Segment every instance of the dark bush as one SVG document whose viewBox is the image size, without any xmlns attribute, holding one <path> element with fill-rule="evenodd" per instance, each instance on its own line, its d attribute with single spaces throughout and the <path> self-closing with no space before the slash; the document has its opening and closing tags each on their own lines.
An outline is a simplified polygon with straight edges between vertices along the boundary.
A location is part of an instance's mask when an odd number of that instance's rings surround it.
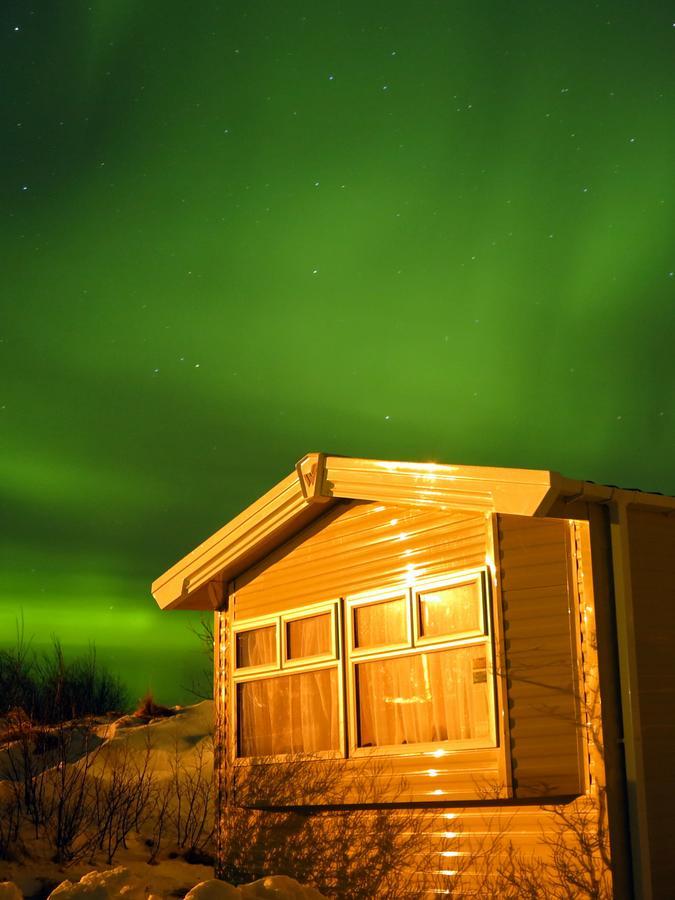
<svg viewBox="0 0 675 900">
<path fill-rule="evenodd" d="M 165 706 L 156 703 L 151 692 L 148 692 L 139 702 L 132 715 L 139 718 L 150 718 L 169 717 L 175 715 L 175 710 Z"/>
<path fill-rule="evenodd" d="M 69 661 L 65 659 L 60 641 L 54 637 L 50 650 L 39 655 L 24 641 L 23 628 L 18 626 L 15 647 L 0 650 L 0 717 L 7 717 L 10 711 L 20 709 L 35 724 L 51 724 L 88 715 L 104 714 L 109 711 L 128 708 L 128 693 L 121 680 L 98 663 L 94 646 L 90 645 L 86 653 Z"/>
</svg>

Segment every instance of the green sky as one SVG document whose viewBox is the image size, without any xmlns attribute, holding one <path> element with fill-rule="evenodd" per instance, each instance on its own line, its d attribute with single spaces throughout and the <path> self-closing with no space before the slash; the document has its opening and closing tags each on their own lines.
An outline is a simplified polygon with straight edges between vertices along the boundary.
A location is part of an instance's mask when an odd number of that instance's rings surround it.
<svg viewBox="0 0 675 900">
<path fill-rule="evenodd" d="M 148 587 L 157 575 L 283 475 L 309 449 L 367 456 L 558 469 L 571 476 L 674 493 L 675 283 L 675 20 L 671 4 L 504 2 L 203 2 L 104 0 L 27 3 L 7 0 L 0 11 L 1 118 L 0 165 L 0 517 L 0 642 L 12 640 L 19 611 L 38 646 L 56 632 L 70 649 L 92 641 L 138 694 L 149 684 L 164 701 L 186 700 L 184 686 L 202 662 L 185 613 L 158 613 Z"/>
</svg>

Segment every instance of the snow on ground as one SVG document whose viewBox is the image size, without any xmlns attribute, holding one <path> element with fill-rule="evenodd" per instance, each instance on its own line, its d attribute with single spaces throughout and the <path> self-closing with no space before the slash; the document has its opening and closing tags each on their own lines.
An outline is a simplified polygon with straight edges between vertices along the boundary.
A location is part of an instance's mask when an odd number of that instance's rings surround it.
<svg viewBox="0 0 675 900">
<path fill-rule="evenodd" d="M 52 897 L 56 900 L 161 900 L 186 897 L 190 900 L 321 900 L 322 894 L 285 876 L 271 876 L 237 888 L 214 879 L 212 866 L 187 863 L 178 847 L 165 840 L 156 864 L 149 865 L 148 835 L 130 833 L 126 848 L 120 848 L 112 865 L 107 865 L 98 858 L 82 860 L 65 866 L 53 862 L 54 851 L 44 836 L 37 837 L 24 827 L 21 847 L 11 860 L 0 860 L 0 900 Z M 68 765 L 88 768 L 88 773 L 108 777 L 114 766 L 142 766 L 146 760 L 158 783 L 168 783 L 174 776 L 178 765 L 184 773 L 200 772 L 200 777 L 210 783 L 213 775 L 213 701 L 205 701 L 183 708 L 177 707 L 174 715 L 150 719 L 127 715 L 120 718 L 94 717 L 75 723 L 74 739 L 68 743 Z M 12 796 L 11 785 L 3 777 L 20 763 L 22 745 L 17 741 L 0 748 L 0 798 Z M 37 760 L 35 771 L 40 772 L 56 762 L 46 753 Z"/>
<path fill-rule="evenodd" d="M 149 893 L 142 880 L 127 868 L 120 866 L 106 871 L 91 871 L 85 874 L 76 882 L 66 879 L 48 894 L 48 900 L 163 900 L 162 896 L 153 892 Z M 302 886 L 295 880 L 286 876 L 269 876 L 238 888 L 217 879 L 209 879 L 196 885 L 185 894 L 185 900 L 325 900 L 322 895 L 312 888 Z M 0 883 L 0 900 L 23 900 L 23 895 L 16 885 L 10 882 Z"/>
<path fill-rule="evenodd" d="M 211 866 L 189 864 L 179 857 L 173 859 L 163 858 L 154 867 L 147 864 L 147 849 L 142 840 L 134 839 L 129 842 L 129 849 L 120 851 L 114 863 L 122 865 L 133 875 L 137 877 L 142 887 L 141 897 L 153 893 L 163 898 L 183 897 L 196 884 L 213 878 L 213 870 Z M 45 841 L 34 842 L 28 847 L 31 857 L 15 861 L 0 861 L 0 881 L 5 880 L 16 883 L 25 898 L 46 898 L 53 889 L 65 880 L 77 881 L 93 869 L 90 861 L 83 861 L 66 866 L 60 865 L 50 860 L 50 848 Z M 102 863 L 96 867 L 102 871 L 113 868 Z M 11 900 L 3 897 L 0 893 L 0 900 Z"/>
<path fill-rule="evenodd" d="M 96 754 L 94 769 L 99 771 L 113 758 L 127 752 L 133 753 L 140 760 L 149 748 L 152 754 L 152 768 L 159 777 L 170 777 L 178 754 L 184 767 L 193 767 L 200 758 L 207 764 L 209 777 L 213 769 L 213 701 L 205 700 L 194 705 L 177 709 L 175 715 L 148 720 L 127 716 L 97 728 L 96 732 L 105 742 Z"/>
<path fill-rule="evenodd" d="M 213 772 L 213 701 L 204 701 L 188 707 L 178 708 L 173 716 L 152 719 L 127 716 L 113 718 L 101 716 L 78 721 L 68 744 L 68 763 L 74 766 L 84 766 L 87 747 L 93 750 L 89 755 L 90 774 L 103 774 L 120 761 L 126 768 L 142 764 L 146 757 L 158 783 L 168 783 L 177 764 L 187 773 L 194 772 L 196 767 L 201 767 L 201 778 L 211 783 Z M 183 896 L 197 883 L 213 878 L 213 868 L 208 865 L 191 864 L 182 859 L 183 851 L 172 842 L 168 825 L 156 866 L 147 864 L 151 849 L 146 842 L 151 836 L 130 834 L 125 848 L 121 847 L 110 866 L 100 855 L 64 866 L 53 862 L 54 850 L 42 834 L 38 839 L 29 827 L 22 828 L 20 847 L 6 860 L 0 860 L 0 880 L 16 883 L 26 897 L 45 898 L 51 889 L 66 879 L 77 880 L 91 870 L 94 864 L 99 869 L 110 869 L 121 863 L 142 881 L 143 895 L 153 892 L 165 896 Z M 7 778 L 12 771 L 21 771 L 21 742 L 13 741 L 0 750 L 0 798 L 11 798 L 12 790 Z M 34 771 L 39 772 L 56 761 L 46 753 L 34 760 Z M 93 738 L 83 739 L 84 731 L 89 731 Z M 43 729 L 48 738 L 50 729 Z M 10 899 L 0 894 L 0 900 Z M 58 726 L 50 731 L 56 734 Z"/>
</svg>

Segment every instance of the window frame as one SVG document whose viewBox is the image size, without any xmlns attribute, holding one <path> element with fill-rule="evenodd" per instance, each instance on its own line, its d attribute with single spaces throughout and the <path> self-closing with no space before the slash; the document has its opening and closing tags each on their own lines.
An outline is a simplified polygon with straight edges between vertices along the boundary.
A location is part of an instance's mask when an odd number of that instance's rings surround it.
<svg viewBox="0 0 675 900">
<path fill-rule="evenodd" d="M 362 592 L 345 597 L 345 619 L 348 624 L 345 646 L 347 718 L 348 755 L 351 759 L 375 756 L 406 757 L 437 754 L 441 751 L 452 753 L 499 748 L 501 736 L 497 719 L 498 708 L 497 687 L 498 676 L 495 667 L 495 627 L 492 614 L 491 580 L 487 567 L 463 570 L 449 575 L 416 579 L 397 590 L 384 592 L 380 590 Z M 360 663 L 413 656 L 480 645 L 485 645 L 489 712 L 489 735 L 485 738 L 466 740 L 424 742 L 363 747 L 358 745 L 359 728 L 356 668 Z M 481 590 L 480 600 L 482 612 L 483 633 L 447 639 L 447 637 L 428 639 L 419 636 L 417 600 L 418 595 L 437 586 L 470 580 L 478 580 Z M 408 599 L 408 621 L 413 620 L 410 643 L 404 647 L 397 645 L 378 647 L 366 653 L 354 647 L 352 608 L 368 603 L 370 598 L 384 595 L 399 596 L 404 592 Z"/>
<path fill-rule="evenodd" d="M 333 601 L 328 609 L 317 606 L 307 607 L 280 614 L 281 667 L 286 670 L 291 669 L 304 669 L 308 667 L 315 667 L 322 662 L 329 662 L 340 661 L 338 645 L 337 610 L 340 601 Z M 327 614 L 327 612 L 331 615 L 330 624 L 331 650 L 328 654 L 320 654 L 294 659 L 288 658 L 288 642 L 287 623 Z"/>
<path fill-rule="evenodd" d="M 261 616 L 234 621 L 231 627 L 232 650 L 229 663 L 230 758 L 235 767 L 270 762 L 294 762 L 300 758 L 355 759 L 371 756 L 407 757 L 451 754 L 499 748 L 504 739 L 500 722 L 500 678 L 495 665 L 500 637 L 500 620 L 493 608 L 495 600 L 490 567 L 484 566 L 428 577 L 408 579 L 390 588 L 377 588 Z M 469 647 L 485 646 L 489 712 L 489 735 L 485 738 L 358 747 L 358 710 L 356 668 L 361 663 Z M 336 669 L 337 689 L 338 749 L 305 754 L 281 754 L 270 756 L 239 756 L 238 684 L 265 679 L 322 670 Z M 480 611 L 482 630 L 460 633 L 456 636 L 426 637 L 421 633 L 419 594 L 470 581 L 478 583 L 480 591 Z M 359 608 L 401 598 L 406 602 L 406 641 L 369 647 L 355 647 L 354 611 Z M 287 657 L 287 623 L 327 612 L 331 615 L 331 653 L 294 660 Z M 238 634 L 272 625 L 276 626 L 276 663 L 236 668 L 236 642 Z"/>
<path fill-rule="evenodd" d="M 275 614 L 243 619 L 232 623 L 232 651 L 229 655 L 229 682 L 228 701 L 231 712 L 229 757 L 233 766 L 248 766 L 268 763 L 291 762 L 307 759 L 338 759 L 346 757 L 345 749 L 344 680 L 343 650 L 341 632 L 341 605 L 340 598 L 295 608 Z M 290 676 L 331 669 L 336 669 L 338 708 L 337 712 L 338 728 L 338 749 L 318 751 L 306 754 L 280 754 L 264 756 L 239 756 L 239 714 L 237 689 L 239 685 L 276 677 Z M 286 660 L 286 622 L 321 614 L 331 612 L 331 638 L 333 654 L 294 660 Z M 274 665 L 267 664 L 236 668 L 236 637 L 240 632 L 253 630 L 275 624 L 277 657 Z"/>
<path fill-rule="evenodd" d="M 232 677 L 241 680 L 241 675 L 252 676 L 258 674 L 276 671 L 279 667 L 281 656 L 279 621 L 279 616 L 267 616 L 232 624 Z M 276 629 L 275 640 L 275 652 L 276 658 L 274 663 L 264 663 L 252 666 L 237 666 L 237 638 L 240 633 L 253 631 L 274 625 Z"/>
<path fill-rule="evenodd" d="M 412 593 L 412 613 L 414 632 L 414 646 L 420 646 L 449 641 L 453 642 L 466 639 L 478 638 L 483 639 L 489 635 L 488 626 L 488 596 L 487 585 L 488 581 L 486 569 L 466 571 L 448 576 L 435 577 L 415 582 L 411 589 Z M 470 629 L 450 635 L 446 634 L 437 636 L 424 636 L 422 632 L 420 596 L 424 594 L 474 582 L 479 585 L 480 609 L 480 627 L 476 629 Z"/>
<path fill-rule="evenodd" d="M 377 589 L 343 597 L 344 599 L 346 630 L 346 646 L 350 658 L 367 656 L 373 653 L 381 653 L 404 648 L 410 646 L 413 635 L 409 589 L 406 585 L 399 588 L 389 589 Z M 380 644 L 373 648 L 365 647 L 356 647 L 355 640 L 356 631 L 354 621 L 354 611 L 359 608 L 367 606 L 372 606 L 398 599 L 404 599 L 406 606 L 406 627 L 407 641 L 388 644 Z"/>
</svg>

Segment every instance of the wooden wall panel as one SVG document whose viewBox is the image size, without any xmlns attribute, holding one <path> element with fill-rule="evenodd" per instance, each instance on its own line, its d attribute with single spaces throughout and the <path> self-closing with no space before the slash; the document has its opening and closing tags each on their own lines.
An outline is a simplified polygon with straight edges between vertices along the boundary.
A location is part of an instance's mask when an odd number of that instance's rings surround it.
<svg viewBox="0 0 675 900">
<path fill-rule="evenodd" d="M 410 572 L 422 577 L 486 565 L 487 519 L 482 513 L 401 507 L 374 503 L 351 502 L 335 507 L 236 581 L 235 619 L 262 615 L 371 589 L 404 583 Z"/>
<path fill-rule="evenodd" d="M 509 703 L 509 717 L 514 793 L 519 798 L 574 795 L 583 792 L 579 737 L 578 673 L 575 647 L 576 633 L 571 571 L 569 524 L 565 521 L 502 515 L 498 517 L 498 536 Z"/>
<path fill-rule="evenodd" d="M 228 833 L 222 834 L 217 874 L 253 877 L 274 870 L 303 878 L 303 867 L 311 858 L 318 840 L 322 858 L 367 852 L 380 829 L 408 817 L 412 828 L 419 830 L 420 842 L 409 860 L 411 879 L 401 876 L 395 897 L 428 897 L 456 890 L 477 897 L 495 897 L 495 879 L 506 870 L 499 860 L 511 844 L 516 859 L 543 881 L 562 877 L 552 864 L 552 844 L 566 843 L 573 856 L 580 854 L 584 830 L 594 829 L 598 808 L 597 794 L 566 799 L 585 790 L 578 733 L 576 633 L 568 522 L 500 516 L 497 531 L 497 564 L 502 592 L 513 765 L 517 799 L 499 798 L 487 788 L 499 778 L 498 760 L 503 749 L 459 752 L 440 759 L 420 756 L 396 758 L 395 778 L 384 759 L 380 773 L 367 781 L 360 805 L 345 808 L 344 803 L 359 803 L 359 769 L 369 765 L 361 760 L 338 761 L 344 774 L 328 809 L 309 795 L 294 798 L 295 810 L 285 801 L 275 808 L 259 805 L 247 794 L 241 771 L 233 778 Z M 418 578 L 492 563 L 489 516 L 466 511 L 393 507 L 387 504 L 352 502 L 334 508 L 237 580 L 234 586 L 234 620 L 255 617 L 372 588 L 392 586 L 405 581 L 412 565 Z M 335 897 L 367 897 L 354 884 L 333 892 Z M 473 803 L 466 806 L 467 784 L 483 784 Z M 351 777 L 357 780 L 354 792 L 344 789 Z M 260 765 L 260 776 L 269 786 L 270 777 Z M 301 779 L 285 779 L 295 791 Z M 535 802 L 534 797 L 543 797 L 545 807 Z M 332 846 L 331 828 L 337 835 Z"/>
<path fill-rule="evenodd" d="M 633 602 L 635 649 L 641 720 L 639 724 L 643 752 L 648 831 L 654 898 L 670 896 L 675 879 L 675 855 L 671 852 L 672 835 L 675 830 L 675 517 L 671 514 L 629 508 L 628 515 L 630 559 Z"/>
<path fill-rule="evenodd" d="M 274 613 L 367 590 L 401 585 L 410 580 L 485 566 L 489 559 L 489 516 L 475 511 L 398 507 L 383 503 L 351 502 L 335 507 L 241 577 L 234 584 L 234 621 Z M 448 751 L 437 757 L 428 752 L 380 759 L 377 775 L 368 778 L 371 802 L 419 802 L 476 798 L 487 793 L 493 794 L 507 782 L 503 749 L 498 746 L 487 749 Z M 368 760 L 362 758 L 339 762 L 346 775 L 340 787 L 343 802 L 360 802 L 348 782 L 373 767 Z M 298 797 L 286 797 L 282 805 L 322 801 L 303 795 L 304 788 L 298 778 Z M 259 805 L 272 805 L 268 781 Z M 242 803 L 244 771 L 236 773 Z"/>
<path fill-rule="evenodd" d="M 313 882 L 329 896 L 351 900 L 374 900 L 378 898 L 429 898 L 441 895 L 481 898 L 528 896 L 552 896 L 569 896 L 569 872 L 592 862 L 586 842 L 596 809 L 585 797 L 574 801 L 544 809 L 535 805 L 509 805 L 486 807 L 350 809 L 279 811 L 243 810 L 229 840 L 224 839 L 226 856 L 217 875 L 225 876 L 238 871 L 240 880 L 249 880 L 272 872 L 290 875 L 305 883 Z M 380 870 L 394 877 L 384 890 L 375 890 L 371 877 Z M 610 876 L 605 872 L 601 893 L 579 892 L 578 896 L 612 896 Z M 517 894 L 510 877 L 522 889 Z"/>
</svg>

